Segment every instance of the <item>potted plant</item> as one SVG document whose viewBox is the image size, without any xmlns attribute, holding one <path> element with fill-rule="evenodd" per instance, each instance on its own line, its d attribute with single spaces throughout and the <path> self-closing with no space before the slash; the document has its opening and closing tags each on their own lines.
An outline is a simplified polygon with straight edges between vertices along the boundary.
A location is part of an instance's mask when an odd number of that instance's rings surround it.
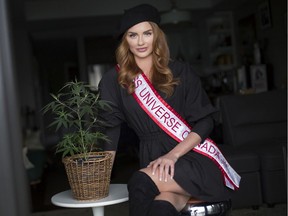
<svg viewBox="0 0 288 216">
<path fill-rule="evenodd" d="M 55 127 L 56 131 L 63 129 L 66 131 L 60 141 L 56 146 L 56 153 L 61 153 L 67 175 L 72 192 L 74 198 L 78 200 L 95 200 L 108 197 L 112 165 L 112 155 L 107 152 L 99 150 L 98 145 L 100 141 L 109 141 L 105 135 L 96 129 L 105 124 L 99 117 L 99 112 L 104 109 L 110 108 L 109 103 L 100 99 L 99 93 L 93 90 L 94 88 L 82 82 L 76 81 L 67 82 L 60 90 L 57 95 L 51 94 L 53 100 L 42 109 L 44 113 L 50 112 L 54 115 L 54 119 L 48 127 Z"/>
</svg>

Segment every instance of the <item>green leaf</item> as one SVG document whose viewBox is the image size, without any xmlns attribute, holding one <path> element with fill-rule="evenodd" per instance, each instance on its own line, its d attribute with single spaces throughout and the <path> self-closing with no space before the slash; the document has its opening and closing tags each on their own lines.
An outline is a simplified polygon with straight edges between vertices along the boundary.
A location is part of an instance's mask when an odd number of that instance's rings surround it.
<svg viewBox="0 0 288 216">
<path fill-rule="evenodd" d="M 100 94 L 95 89 L 95 88 L 82 82 L 75 80 L 70 82 L 65 83 L 59 91 L 57 95 L 51 94 L 53 101 L 44 106 L 42 110 L 44 114 L 52 113 L 54 119 L 47 127 L 55 127 L 56 131 L 63 129 L 67 131 L 61 139 L 61 141 L 57 144 L 56 153 L 62 153 L 63 157 L 70 155 L 81 153 L 87 154 L 90 151 L 97 149 L 97 143 L 101 140 L 109 141 L 107 137 L 99 132 L 91 130 L 95 130 L 97 125 L 102 125 L 107 124 L 98 118 L 99 113 L 99 109 L 107 110 L 110 107 L 109 102 L 101 100 Z"/>
</svg>

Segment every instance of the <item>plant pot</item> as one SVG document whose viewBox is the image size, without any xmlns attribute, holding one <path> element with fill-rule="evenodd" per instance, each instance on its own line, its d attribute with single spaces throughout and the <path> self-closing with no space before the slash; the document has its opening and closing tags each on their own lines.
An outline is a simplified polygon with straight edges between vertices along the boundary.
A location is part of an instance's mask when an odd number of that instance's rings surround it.
<svg viewBox="0 0 288 216">
<path fill-rule="evenodd" d="M 78 200 L 98 200 L 107 197 L 109 193 L 109 189 L 110 181 L 112 166 L 112 154 L 108 152 L 94 152 L 89 154 L 87 160 L 84 159 L 84 155 L 82 154 L 75 155 L 68 157 L 63 158 L 63 161 L 72 193 L 73 197 Z"/>
</svg>

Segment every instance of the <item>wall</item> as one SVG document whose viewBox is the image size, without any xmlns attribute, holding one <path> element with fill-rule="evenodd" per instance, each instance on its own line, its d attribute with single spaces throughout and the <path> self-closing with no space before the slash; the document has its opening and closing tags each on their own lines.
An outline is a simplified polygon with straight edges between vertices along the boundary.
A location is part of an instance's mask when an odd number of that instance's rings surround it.
<svg viewBox="0 0 288 216">
<path fill-rule="evenodd" d="M 250 16 L 254 16 L 256 34 L 255 36 L 257 41 L 260 43 L 263 54 L 263 63 L 264 63 L 270 66 L 270 79 L 273 79 L 271 88 L 280 88 L 287 87 L 287 19 L 287 0 L 270 0 L 270 5 L 272 22 L 272 26 L 265 29 L 261 28 L 260 22 L 259 5 L 265 1 L 261 0 L 254 0 L 246 3 L 240 7 L 234 12 L 235 16 L 235 21 L 236 25 L 242 20 Z M 238 49 L 239 62 L 242 62 L 240 50 L 241 42 L 238 37 Z M 236 35 L 240 36 L 239 35 L 239 29 L 236 28 Z"/>
<path fill-rule="evenodd" d="M 29 206 L 30 205 L 29 198 L 30 198 L 28 188 L 29 186 L 22 158 L 22 140 L 19 103 L 19 95 L 16 78 L 17 78 L 16 70 L 20 68 L 15 66 L 21 61 L 13 48 L 17 43 L 14 43 L 12 35 L 20 32 L 12 26 L 13 21 L 11 18 L 17 19 L 23 15 L 23 11 L 19 10 L 21 6 L 21 1 L 13 5 L 12 6 L 11 1 L 5 0 L 0 0 L 0 12 L 1 16 L 0 23 L 0 120 L 0 138 L 1 136 L 0 145 L 0 168 L 1 172 L 0 197 L 0 215 L 19 216 L 26 216 L 30 215 Z"/>
<path fill-rule="evenodd" d="M 31 101 L 31 105 L 37 109 L 41 108 L 46 103 L 49 98 L 49 92 L 55 92 L 63 81 L 66 81 L 65 66 L 67 62 L 76 64 L 81 74 L 85 73 L 85 64 L 107 63 L 104 58 L 109 59 L 109 64 L 114 54 L 114 44 L 112 44 L 111 31 L 106 28 L 116 25 L 115 19 L 104 17 L 80 17 L 71 19 L 55 19 L 47 20 L 29 21 L 27 25 L 29 33 L 32 39 L 33 54 L 36 61 L 36 69 L 38 72 L 40 83 L 36 87 L 40 85 L 42 89 L 34 91 L 30 88 L 36 85 L 33 80 L 34 74 L 28 73 L 29 69 L 19 71 L 20 81 L 26 80 L 20 84 L 24 89 L 21 93 L 24 99 L 25 94 L 29 96 L 29 100 L 23 100 L 24 104 L 29 102 L 36 92 L 42 94 L 37 96 L 41 101 Z M 272 82 L 274 88 L 280 88 L 286 85 L 286 53 L 284 48 L 287 44 L 284 25 L 285 0 L 270 0 L 271 6 L 273 23 L 272 27 L 265 30 L 256 25 L 257 37 L 265 46 L 265 63 L 271 65 L 273 70 L 273 78 Z M 207 42 L 203 35 L 206 30 L 205 25 L 205 17 L 214 11 L 193 11 L 194 16 L 201 14 L 201 18 L 191 20 L 196 26 L 184 26 L 179 29 L 173 29 L 168 32 L 168 39 L 172 41 L 171 52 L 172 56 L 179 57 L 191 62 L 196 71 L 201 75 L 205 65 L 205 59 L 202 53 L 198 54 L 199 50 L 204 49 Z M 235 30 L 239 31 L 239 21 L 252 14 L 257 14 L 258 6 L 262 0 L 252 0 L 237 8 L 233 9 L 235 21 Z M 31 57 L 26 43 L 26 48 L 21 51 L 25 58 Z M 239 32 L 236 32 L 236 40 L 239 40 Z M 95 27 L 102 23 L 101 28 Z M 25 64 L 31 64 L 28 59 Z M 26 40 L 21 39 L 24 44 Z M 110 21 L 108 24 L 103 21 Z M 237 55 L 240 56 L 239 49 Z M 257 24 L 256 17 L 254 22 Z M 36 102 L 36 106 L 32 105 Z M 107 24 L 104 27 L 103 23 Z"/>
</svg>

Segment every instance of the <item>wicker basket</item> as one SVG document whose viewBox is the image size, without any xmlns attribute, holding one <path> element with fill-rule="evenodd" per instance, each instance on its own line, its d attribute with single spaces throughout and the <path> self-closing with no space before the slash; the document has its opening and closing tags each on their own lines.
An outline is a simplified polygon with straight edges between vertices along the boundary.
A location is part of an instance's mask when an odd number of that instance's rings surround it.
<svg viewBox="0 0 288 216">
<path fill-rule="evenodd" d="M 107 152 L 94 152 L 89 154 L 88 160 L 83 160 L 83 155 L 80 154 L 69 157 L 65 157 L 63 160 L 69 182 L 72 192 L 73 197 L 78 200 L 98 200 L 108 196 L 112 166 L 112 154 Z"/>
</svg>

